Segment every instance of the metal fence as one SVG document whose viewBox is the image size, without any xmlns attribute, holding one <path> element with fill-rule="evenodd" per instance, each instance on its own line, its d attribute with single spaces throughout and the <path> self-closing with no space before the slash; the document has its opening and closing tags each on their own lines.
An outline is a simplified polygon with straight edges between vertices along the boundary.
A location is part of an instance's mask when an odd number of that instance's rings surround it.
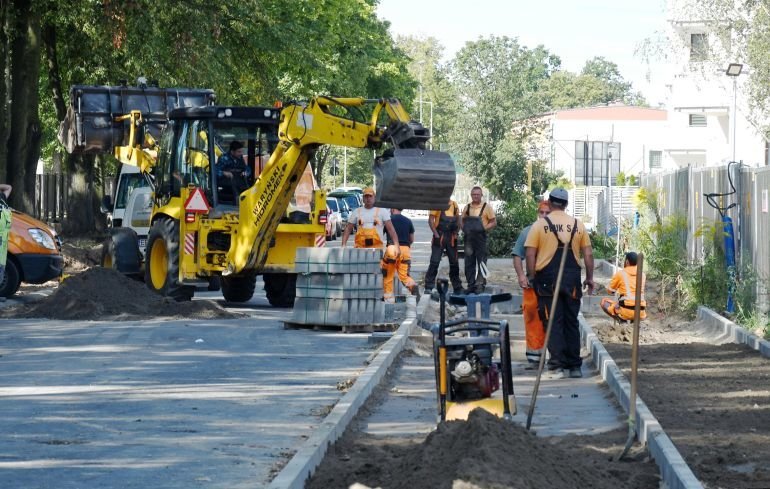
<svg viewBox="0 0 770 489">
<path fill-rule="evenodd" d="M 47 173 L 36 175 L 34 208 L 33 213 L 34 217 L 46 223 L 60 223 L 65 220 L 66 216 L 67 202 L 71 184 L 71 178 L 67 175 L 60 173 Z M 109 176 L 104 184 L 101 188 L 105 195 L 114 195 L 115 177 Z"/>
<path fill-rule="evenodd" d="M 702 226 L 711 226 L 720 220 L 719 211 L 707 203 L 706 194 L 728 194 L 732 192 L 730 176 L 736 193 L 713 198 L 721 208 L 734 203 L 738 204 L 725 212 L 733 221 L 736 237 L 736 259 L 740 268 L 751 267 L 763 281 L 770 278 L 770 200 L 768 194 L 770 187 L 770 167 L 755 168 L 732 166 L 728 177 L 728 165 L 719 167 L 701 168 L 686 168 L 662 174 L 642 176 L 642 186 L 649 189 L 660 189 L 660 213 L 663 218 L 679 213 L 687 218 L 686 242 L 689 260 L 696 262 L 703 258 L 706 237 L 699 232 Z"/>
</svg>

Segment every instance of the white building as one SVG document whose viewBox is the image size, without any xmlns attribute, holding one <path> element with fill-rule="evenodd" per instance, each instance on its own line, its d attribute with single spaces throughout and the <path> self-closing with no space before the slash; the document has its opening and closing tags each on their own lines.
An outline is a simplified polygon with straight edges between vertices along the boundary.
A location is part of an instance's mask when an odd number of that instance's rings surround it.
<svg viewBox="0 0 770 489">
<path fill-rule="evenodd" d="M 669 113 L 669 127 L 662 142 L 662 167 L 681 167 L 692 166 L 697 167 L 722 165 L 732 160 L 742 161 L 750 166 L 764 166 L 768 164 L 766 140 L 752 122 L 745 91 L 746 75 L 751 69 L 740 59 L 733 59 L 737 40 L 727 33 L 718 31 L 713 22 L 706 22 L 699 17 L 697 4 L 692 0 L 668 0 L 666 10 L 668 22 L 667 42 L 668 46 L 667 61 L 662 70 L 653 74 L 654 80 L 665 85 L 665 106 Z M 730 63 L 742 64 L 741 75 L 729 77 L 726 72 Z"/>
<path fill-rule="evenodd" d="M 557 111 L 549 115 L 551 156 L 550 163 L 551 171 L 562 171 L 576 186 L 613 186 L 619 171 L 627 176 L 640 174 L 661 167 L 661 142 L 665 136 L 668 115 L 665 110 L 621 105 L 611 105 Z"/>
</svg>

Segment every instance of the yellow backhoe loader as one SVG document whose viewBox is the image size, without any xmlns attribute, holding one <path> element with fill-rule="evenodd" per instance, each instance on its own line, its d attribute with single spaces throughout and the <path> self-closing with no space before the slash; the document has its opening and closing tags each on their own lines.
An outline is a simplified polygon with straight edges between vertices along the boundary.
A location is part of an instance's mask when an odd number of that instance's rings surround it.
<svg viewBox="0 0 770 489">
<path fill-rule="evenodd" d="M 267 297 L 294 297 L 294 254 L 297 247 L 310 247 L 324 234 L 325 194 L 317 190 L 308 201 L 298 202 L 294 195 L 316 150 L 323 144 L 379 150 L 374 167 L 378 206 L 428 210 L 445 206 L 455 186 L 455 166 L 448 154 L 425 149 L 430 133 L 420 124 L 412 120 L 396 99 L 339 98 L 320 96 L 305 102 L 289 103 L 280 109 L 269 107 L 229 107 L 212 105 L 213 93 L 204 90 L 74 86 L 70 93 L 70 109 L 60 131 L 60 138 L 70 153 L 112 152 L 121 163 L 138 166 L 152 184 L 150 224 L 145 253 L 145 281 L 150 289 L 178 300 L 190 300 L 197 285 L 206 284 L 211 276 L 221 275 L 222 293 L 227 301 L 242 302 L 252 298 L 257 274 L 264 274 Z M 236 196 L 223 182 L 217 163 L 235 140 L 243 145 L 245 164 L 252 174 L 243 178 L 244 185 Z M 135 239 L 115 239 L 119 257 L 142 259 Z"/>
</svg>

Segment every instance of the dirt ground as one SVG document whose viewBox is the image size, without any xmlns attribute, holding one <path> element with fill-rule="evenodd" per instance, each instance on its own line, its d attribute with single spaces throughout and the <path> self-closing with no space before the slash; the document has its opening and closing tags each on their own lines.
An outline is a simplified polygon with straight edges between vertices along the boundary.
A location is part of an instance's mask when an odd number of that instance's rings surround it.
<svg viewBox="0 0 770 489">
<path fill-rule="evenodd" d="M 65 240 L 62 246 L 62 254 L 64 258 L 64 281 L 53 281 L 37 285 L 25 284 L 20 288 L 19 296 L 45 289 L 54 289 L 51 295 L 32 303 L 16 305 L 0 310 L 0 318 L 41 318 L 71 320 L 138 320 L 160 318 L 195 319 L 231 319 L 245 316 L 229 312 L 214 301 L 198 301 L 178 303 L 151 292 L 143 283 L 125 276 L 115 271 L 100 267 L 102 247 L 101 241 L 87 238 Z"/>
<path fill-rule="evenodd" d="M 370 487 L 390 488 L 427 487 L 438 489 L 534 489 L 573 488 L 613 489 L 624 487 L 643 489 L 660 487 L 657 467 L 651 462 L 644 463 L 645 453 L 631 453 L 631 461 L 615 462 L 609 460 L 622 449 L 625 433 L 615 432 L 598 437 L 582 437 L 540 438 L 516 424 L 504 421 L 482 410 L 474 410 L 467 421 L 452 421 L 443 423 L 425 439 L 376 437 L 349 430 L 331 449 L 317 472 L 307 485 L 307 489 L 349 488 L 354 482 Z M 648 470 L 635 470 L 643 464 Z"/>
<path fill-rule="evenodd" d="M 693 333 L 692 324 L 685 319 L 673 317 L 655 317 L 641 323 L 640 336 L 638 391 L 695 474 L 707 489 L 743 489 L 770 488 L 770 360 L 746 346 L 729 343 L 718 345 L 705 342 L 703 337 Z M 631 325 L 616 326 L 608 319 L 592 320 L 595 331 L 620 368 L 630 377 Z"/>
</svg>

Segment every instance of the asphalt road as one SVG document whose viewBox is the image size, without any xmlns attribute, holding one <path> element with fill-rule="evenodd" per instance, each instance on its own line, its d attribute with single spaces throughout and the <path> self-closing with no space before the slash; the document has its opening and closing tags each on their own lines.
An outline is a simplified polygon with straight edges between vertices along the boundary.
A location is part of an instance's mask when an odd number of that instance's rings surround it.
<svg viewBox="0 0 770 489">
<path fill-rule="evenodd" d="M 248 313 L 249 319 L 208 321 L 192 320 L 176 321 L 106 322 L 0 319 L 0 488 L 48 489 L 116 488 L 254 488 L 263 487 L 319 424 L 344 393 L 343 386 L 361 372 L 374 349 L 366 335 L 283 329 L 281 321 L 290 319 L 291 310 L 269 308 L 260 283 L 251 302 L 230 310 Z M 430 233 L 425 218 L 416 218 L 415 223 L 414 269 L 419 273 L 427 269 Z M 196 293 L 197 298 L 222 298 L 215 292 Z M 27 302 L 41 293 L 25 296 Z"/>
</svg>

